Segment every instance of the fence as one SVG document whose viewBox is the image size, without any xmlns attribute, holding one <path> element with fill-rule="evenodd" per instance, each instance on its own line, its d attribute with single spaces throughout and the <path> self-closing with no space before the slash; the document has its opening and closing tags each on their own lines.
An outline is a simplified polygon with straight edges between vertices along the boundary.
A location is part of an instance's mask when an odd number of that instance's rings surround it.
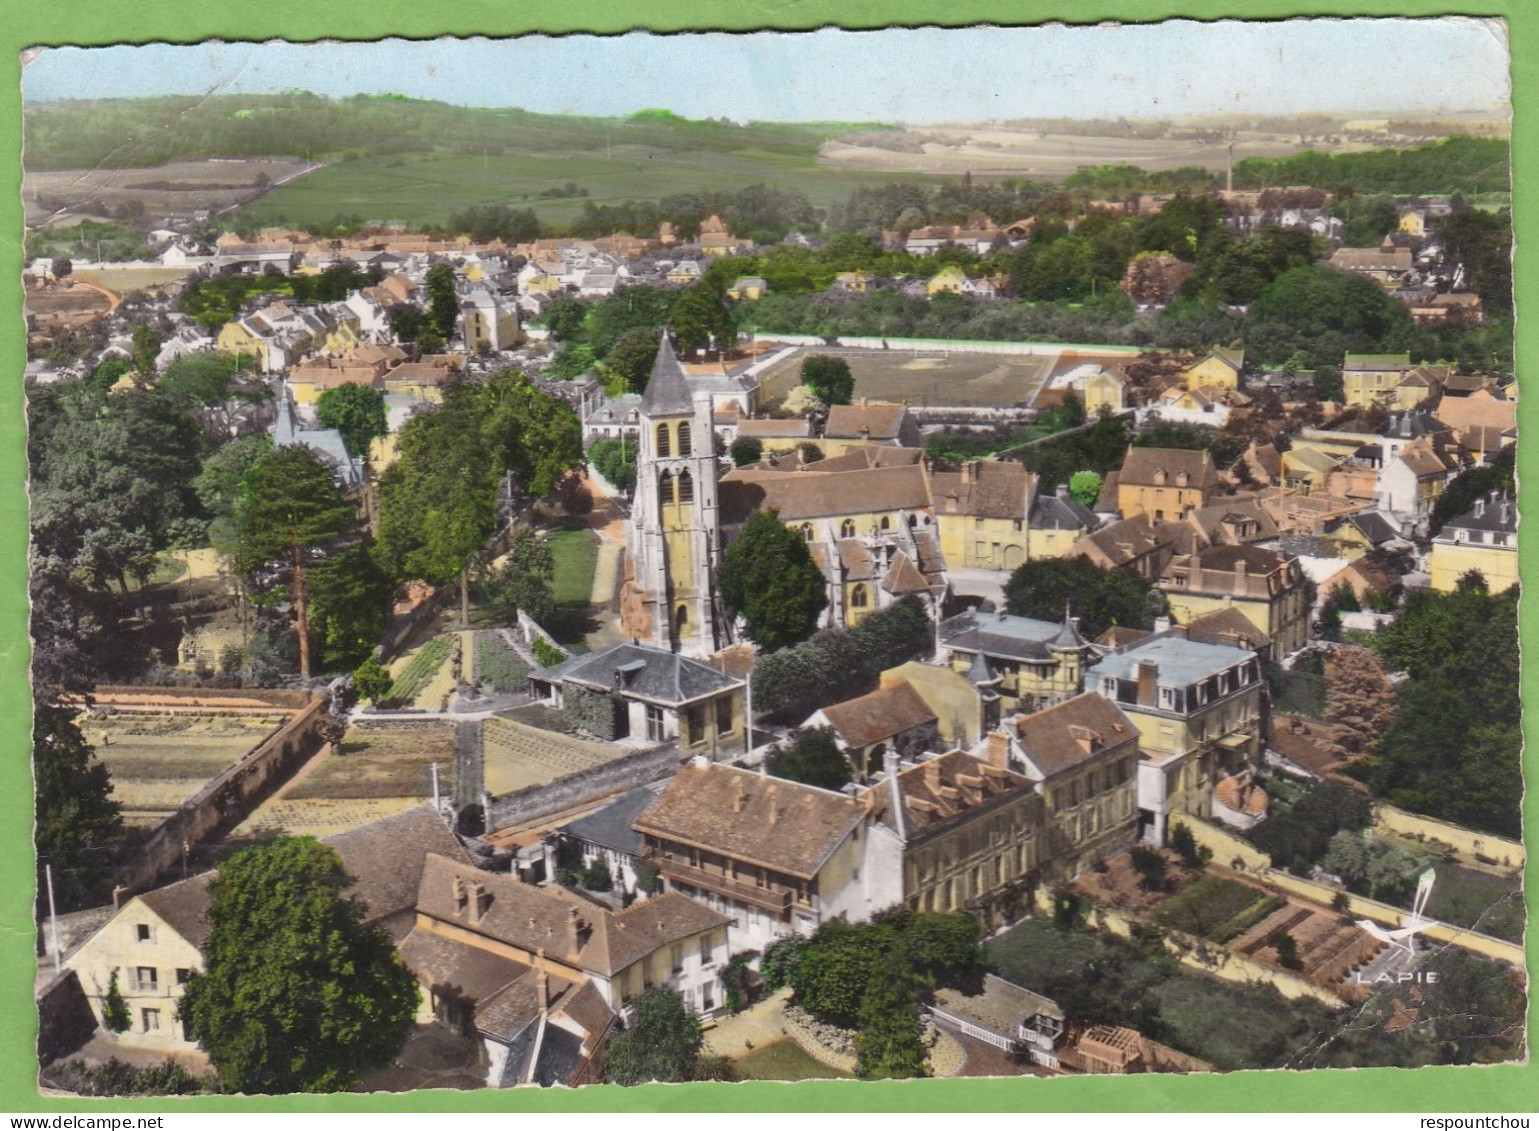
<svg viewBox="0 0 1539 1131">
<path fill-rule="evenodd" d="M 824 336 L 763 332 L 754 336 L 767 342 L 835 349 L 841 348 L 887 350 L 891 352 L 943 351 L 951 353 L 1026 355 L 1054 355 L 1082 350 L 1121 354 L 1136 358 L 1142 347 L 1075 343 L 924 339 L 872 336 L 834 336 L 832 346 Z"/>
<path fill-rule="evenodd" d="M 282 727 L 220 774 L 157 826 L 137 852 L 135 859 L 118 870 L 115 883 L 128 895 L 152 886 L 160 874 L 182 859 L 184 852 L 224 825 L 248 815 L 254 801 L 265 795 L 269 787 L 288 777 L 304 759 L 318 749 L 321 732 L 328 719 L 329 697 L 316 693 Z M 218 697 L 197 693 L 184 697 L 195 702 Z M 176 695 L 157 689 L 160 699 L 177 699 Z M 197 708 L 222 713 L 222 708 Z"/>
</svg>

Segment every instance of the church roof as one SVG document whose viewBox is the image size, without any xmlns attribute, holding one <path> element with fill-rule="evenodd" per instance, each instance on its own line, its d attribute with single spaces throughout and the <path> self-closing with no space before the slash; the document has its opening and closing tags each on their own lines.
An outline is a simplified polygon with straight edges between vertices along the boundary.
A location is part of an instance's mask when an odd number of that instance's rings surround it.
<svg viewBox="0 0 1539 1131">
<path fill-rule="evenodd" d="M 693 404 L 688 383 L 666 330 L 662 335 L 653 369 L 642 398 L 641 406 L 643 413 L 649 416 L 682 414 L 692 412 Z"/>
</svg>

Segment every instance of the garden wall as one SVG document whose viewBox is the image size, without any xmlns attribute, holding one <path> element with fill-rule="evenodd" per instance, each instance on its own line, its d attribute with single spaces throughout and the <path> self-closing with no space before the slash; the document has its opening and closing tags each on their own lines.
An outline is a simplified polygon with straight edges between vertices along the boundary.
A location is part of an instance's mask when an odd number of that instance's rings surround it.
<svg viewBox="0 0 1539 1131">
<path fill-rule="evenodd" d="M 1520 875 L 1524 869 L 1527 855 L 1522 844 L 1411 813 L 1383 804 L 1376 804 L 1374 812 L 1374 830 L 1403 838 L 1424 842 L 1429 847 L 1450 850 L 1459 863 L 1484 870 L 1496 871 L 1504 875 Z"/>
<path fill-rule="evenodd" d="M 225 824 L 242 820 L 268 791 L 289 776 L 320 747 L 322 730 L 329 719 L 329 696 L 316 692 L 283 726 L 225 770 L 156 827 L 131 860 L 118 870 L 115 880 L 122 894 L 133 894 L 153 886 L 158 876 L 182 860 L 184 848 L 194 846 Z M 189 704 L 182 709 L 225 713 L 221 707 L 192 707 L 193 702 L 218 698 L 205 694 L 176 696 L 171 689 L 156 689 L 155 693 L 163 698 L 182 699 Z M 296 695 L 282 692 L 240 693 L 241 698 L 249 694 L 274 695 Z"/>
<path fill-rule="evenodd" d="M 1403 926 L 1410 917 L 1409 911 L 1272 867 L 1269 858 L 1243 839 L 1188 814 L 1172 814 L 1172 823 L 1186 825 L 1198 844 L 1213 851 L 1215 864 L 1228 868 L 1237 858 L 1244 866 L 1235 870 L 1250 875 L 1265 885 L 1329 907 L 1341 896 L 1346 896 L 1348 913 L 1394 927 Z M 1525 960 L 1523 948 L 1519 945 L 1456 926 L 1439 923 L 1423 932 L 1426 938 L 1446 943 L 1523 968 Z"/>
<path fill-rule="evenodd" d="M 489 799 L 486 817 L 487 834 L 523 826 L 616 794 L 669 777 L 689 758 L 675 743 L 635 753 L 542 785 L 533 786 Z"/>
</svg>

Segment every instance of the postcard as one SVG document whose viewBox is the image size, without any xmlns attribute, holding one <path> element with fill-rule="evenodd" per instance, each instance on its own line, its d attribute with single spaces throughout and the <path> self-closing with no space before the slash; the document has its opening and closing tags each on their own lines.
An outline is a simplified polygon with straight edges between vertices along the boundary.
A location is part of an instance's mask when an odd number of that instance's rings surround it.
<svg viewBox="0 0 1539 1131">
<path fill-rule="evenodd" d="M 54 1095 L 157 1096 L 825 1080 L 1112 1075 L 1492 1064 L 1526 1059 L 1509 48 L 1502 20 L 1426 18 L 457 39 L 35 47 L 22 68 L 39 1086 Z M 1364 58 L 1430 59 L 1415 82 Z"/>
</svg>

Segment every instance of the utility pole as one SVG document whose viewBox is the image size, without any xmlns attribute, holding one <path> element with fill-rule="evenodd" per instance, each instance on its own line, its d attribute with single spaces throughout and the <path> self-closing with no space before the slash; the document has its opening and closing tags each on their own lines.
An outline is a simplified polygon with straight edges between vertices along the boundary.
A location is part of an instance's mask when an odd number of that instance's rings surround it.
<svg viewBox="0 0 1539 1131">
<path fill-rule="evenodd" d="M 438 764 L 435 760 L 431 765 L 433 797 L 433 801 L 435 812 L 441 812 L 440 790 Z"/>
<path fill-rule="evenodd" d="M 60 943 L 51 864 L 45 866 L 46 883 L 49 902 L 50 926 L 51 941 L 56 975 L 62 968 L 62 949 Z"/>
</svg>

